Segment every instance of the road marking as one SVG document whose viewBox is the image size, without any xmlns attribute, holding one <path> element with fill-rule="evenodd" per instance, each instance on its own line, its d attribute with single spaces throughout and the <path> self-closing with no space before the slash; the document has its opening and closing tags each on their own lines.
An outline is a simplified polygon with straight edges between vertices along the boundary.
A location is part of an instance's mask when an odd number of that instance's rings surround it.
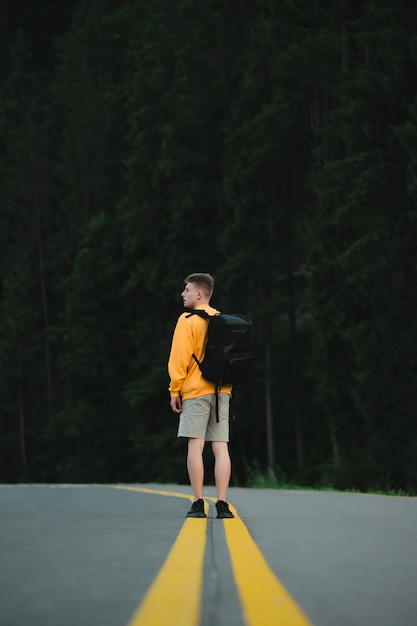
<svg viewBox="0 0 417 626">
<path fill-rule="evenodd" d="M 139 608 L 129 623 L 129 626 L 165 626 L 169 624 L 177 624 L 183 626 L 198 626 L 200 615 L 202 584 L 202 573 L 206 539 L 206 520 L 187 519 L 184 524 L 164 564 Z"/>
<path fill-rule="evenodd" d="M 127 626 L 167 626 L 167 624 L 177 624 L 183 626 L 198 626 L 200 615 L 204 559 L 206 540 L 207 519 L 203 518 L 198 520 L 188 518 L 184 523 L 180 532 L 166 560 L 141 604 Z M 191 497 L 181 493 L 159 491 L 133 487 L 121 487 L 116 488 L 177 497 L 184 497 L 192 501 Z M 206 514 L 209 507 L 205 502 Z"/>
<path fill-rule="evenodd" d="M 232 568 L 246 620 L 247 626 L 269 626 L 274 623 L 280 626 L 311 626 L 311 624 L 269 567 L 264 557 L 249 533 L 246 526 L 239 517 L 235 508 L 230 504 L 230 508 L 235 515 L 235 520 L 224 520 L 225 533 L 232 564 Z"/>
<path fill-rule="evenodd" d="M 116 489 L 127 490 L 146 493 L 151 494 L 169 496 L 179 497 L 184 498 L 190 501 L 194 501 L 193 500 L 192 496 L 179 492 L 158 490 L 140 487 L 136 487 L 117 485 L 110 485 Z"/>
<path fill-rule="evenodd" d="M 196 520 L 187 518 L 163 566 L 128 626 L 166 626 L 166 624 L 177 624 L 183 626 L 199 626 L 202 587 L 202 574 L 206 541 L 207 519 Z M 247 626 L 269 626 L 274 623 L 283 626 L 312 626 L 310 622 L 272 571 L 234 507 L 229 505 L 236 518 L 223 520 L 233 573 Z M 192 497 L 183 493 L 148 489 L 140 487 L 114 486 L 115 488 L 167 496 L 181 497 L 192 501 Z M 209 506 L 205 501 L 206 514 Z M 215 498 L 205 498 L 214 502 Z"/>
</svg>

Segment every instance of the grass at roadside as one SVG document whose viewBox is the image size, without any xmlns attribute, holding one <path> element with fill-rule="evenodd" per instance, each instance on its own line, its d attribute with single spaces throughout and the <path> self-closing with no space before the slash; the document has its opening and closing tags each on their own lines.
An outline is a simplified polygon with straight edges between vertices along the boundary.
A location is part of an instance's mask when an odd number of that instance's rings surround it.
<svg viewBox="0 0 417 626">
<path fill-rule="evenodd" d="M 276 489 L 299 490 L 321 491 L 338 492 L 342 491 L 352 493 L 365 493 L 375 495 L 383 495 L 407 497 L 411 497 L 417 495 L 401 489 L 362 489 L 351 487 L 340 488 L 336 486 L 323 484 L 311 485 L 304 485 L 292 481 L 288 481 L 283 473 L 279 470 L 276 472 L 269 470 L 262 472 L 258 468 L 254 468 L 249 473 L 249 477 L 247 487 L 257 489 Z"/>
</svg>

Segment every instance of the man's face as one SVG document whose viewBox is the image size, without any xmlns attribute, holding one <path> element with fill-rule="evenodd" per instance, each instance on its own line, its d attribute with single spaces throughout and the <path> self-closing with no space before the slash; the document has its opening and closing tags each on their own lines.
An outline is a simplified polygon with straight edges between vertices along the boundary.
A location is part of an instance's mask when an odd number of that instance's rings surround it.
<svg viewBox="0 0 417 626">
<path fill-rule="evenodd" d="M 186 283 L 185 287 L 181 295 L 183 299 L 184 307 L 191 308 L 195 308 L 199 302 L 200 298 L 201 291 L 196 284 L 192 283 Z"/>
</svg>

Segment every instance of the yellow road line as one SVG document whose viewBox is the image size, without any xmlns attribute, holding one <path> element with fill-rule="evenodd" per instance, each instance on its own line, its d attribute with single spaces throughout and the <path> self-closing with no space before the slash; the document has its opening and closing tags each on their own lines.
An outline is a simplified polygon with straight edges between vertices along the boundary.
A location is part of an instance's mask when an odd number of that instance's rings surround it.
<svg viewBox="0 0 417 626">
<path fill-rule="evenodd" d="M 112 485 L 113 488 L 117 489 L 134 491 L 139 492 L 152 494 L 159 495 L 179 497 L 187 499 L 193 501 L 193 496 L 178 492 L 166 491 L 152 489 L 140 487 L 136 487 L 117 485 Z"/>
<path fill-rule="evenodd" d="M 127 626 L 166 626 L 166 624 L 177 624 L 183 626 L 199 626 L 202 585 L 202 574 L 206 540 L 207 519 L 190 519 L 186 520 L 163 566 L 140 606 Z M 274 623 L 283 626 L 311 626 L 310 622 L 272 571 L 234 507 L 229 505 L 236 518 L 223 520 L 233 573 L 247 626 L 269 626 Z M 115 486 L 115 488 L 167 496 L 182 497 L 192 501 L 192 497 L 182 493 L 149 489 L 140 487 Z M 206 514 L 209 506 L 205 501 Z M 205 498 L 214 501 L 216 498 Z"/>
<path fill-rule="evenodd" d="M 245 525 L 239 517 L 233 506 L 229 507 L 235 515 L 235 519 L 224 520 L 225 533 L 231 559 L 233 571 L 245 617 L 248 626 L 269 626 L 274 623 L 280 626 L 311 626 L 311 624 L 269 567 L 261 552 L 250 535 Z"/>
<path fill-rule="evenodd" d="M 180 532 L 165 562 L 147 593 L 143 601 L 127 626 L 167 626 L 167 624 L 177 624 L 183 626 L 198 626 L 200 615 L 202 584 L 202 575 L 206 541 L 207 519 L 192 519 L 188 518 L 184 523 Z M 163 492 L 141 488 L 117 487 L 117 488 L 169 496 L 183 497 L 193 500 L 189 495 L 172 492 Z M 208 506 L 205 502 L 206 514 Z"/>
</svg>

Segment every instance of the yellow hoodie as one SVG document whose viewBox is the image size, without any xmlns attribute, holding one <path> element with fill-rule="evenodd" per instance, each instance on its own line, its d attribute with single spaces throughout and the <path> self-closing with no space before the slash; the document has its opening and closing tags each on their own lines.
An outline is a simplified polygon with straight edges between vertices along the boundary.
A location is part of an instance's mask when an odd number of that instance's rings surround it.
<svg viewBox="0 0 417 626">
<path fill-rule="evenodd" d="M 171 380 L 169 388 L 171 397 L 181 396 L 182 400 L 186 400 L 215 392 L 215 384 L 203 379 L 199 366 L 191 355 L 194 354 L 200 362 L 204 358 L 208 321 L 198 315 L 186 316 L 190 313 L 184 312 L 178 319 L 173 336 L 171 350 L 168 363 L 168 372 Z M 210 315 L 218 315 L 219 311 L 206 304 L 202 304 L 197 308 L 205 310 Z M 231 386 L 227 385 L 219 389 L 224 393 L 231 393 Z"/>
</svg>

